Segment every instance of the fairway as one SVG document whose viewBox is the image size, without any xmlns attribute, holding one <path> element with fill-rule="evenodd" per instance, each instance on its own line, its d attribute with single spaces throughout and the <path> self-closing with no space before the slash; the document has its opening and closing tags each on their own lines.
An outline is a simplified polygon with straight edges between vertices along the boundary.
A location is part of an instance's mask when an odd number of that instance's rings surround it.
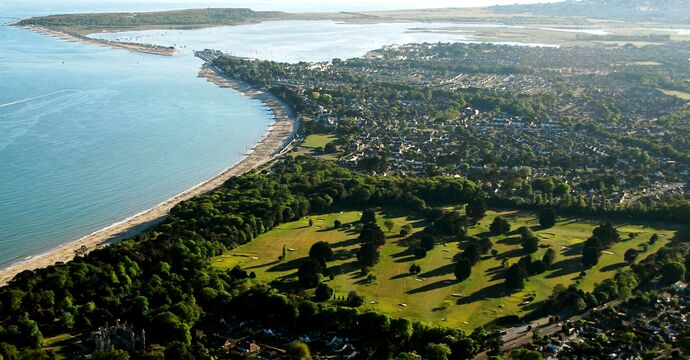
<svg viewBox="0 0 690 360">
<path fill-rule="evenodd" d="M 296 279 L 296 270 L 303 258 L 307 256 L 311 245 L 318 241 L 328 241 L 332 246 L 337 259 L 327 265 L 336 275 L 335 280 L 325 280 L 336 292 L 336 296 L 344 296 L 352 289 L 366 297 L 365 306 L 377 309 L 395 317 L 402 317 L 471 330 L 496 318 L 507 315 L 523 315 L 532 309 L 534 303 L 548 298 L 556 284 L 570 285 L 577 282 L 580 288 L 589 291 L 599 282 L 614 275 L 617 270 L 627 267 L 622 258 L 626 250 L 632 248 L 640 249 L 653 233 L 659 233 L 659 240 L 638 257 L 638 262 L 662 247 L 675 235 L 675 229 L 655 224 L 637 225 L 613 221 L 623 239 L 602 254 L 598 265 L 588 270 L 584 277 L 580 278 L 581 243 L 587 239 L 599 222 L 585 219 L 562 218 L 554 228 L 539 231 L 537 219 L 533 213 L 516 211 L 490 212 L 478 225 L 470 229 L 470 235 L 488 236 L 488 227 L 497 215 L 503 216 L 510 222 L 513 230 L 521 226 L 533 227 L 540 238 L 542 247 L 532 256 L 539 259 L 549 246 L 559 254 L 548 272 L 529 278 L 523 291 L 506 295 L 503 284 L 503 259 L 508 265 L 517 262 L 524 254 L 517 235 L 490 236 L 498 256 L 485 255 L 473 269 L 470 278 L 458 284 L 453 274 L 453 256 L 460 252 L 458 242 L 438 243 L 425 259 L 417 260 L 408 252 L 410 241 L 397 235 L 404 224 L 409 223 L 414 227 L 413 233 L 422 230 L 426 222 L 395 209 L 385 209 L 378 214 L 379 224 L 388 237 L 387 242 L 381 249 L 381 260 L 371 271 L 377 278 L 376 282 L 368 285 L 360 273 L 356 258 L 358 232 L 354 228 L 362 213 L 358 211 L 346 211 L 314 216 L 282 225 L 248 243 L 211 260 L 217 268 L 231 268 L 238 264 L 246 270 L 255 272 L 259 279 L 267 282 L 277 279 Z M 423 268 L 418 277 L 408 275 L 408 269 L 414 262 Z M 284 244 L 289 249 L 287 259 L 284 263 L 278 260 Z M 336 219 L 353 227 L 342 229 L 332 229 Z M 395 225 L 390 233 L 383 225 L 385 219 L 392 219 Z M 308 218 L 313 221 L 313 226 L 308 226 Z M 629 238 L 630 233 L 637 234 L 634 238 Z"/>
<path fill-rule="evenodd" d="M 660 89 L 663 93 L 669 96 L 677 97 L 677 98 L 690 101 L 690 93 L 680 91 L 670 90 Z"/>
<path fill-rule="evenodd" d="M 294 157 L 302 155 L 314 156 L 324 160 L 333 161 L 338 159 L 338 153 L 321 153 L 322 149 L 328 144 L 337 139 L 336 135 L 320 134 L 312 134 L 307 136 L 299 146 L 293 150 L 291 154 Z"/>
</svg>

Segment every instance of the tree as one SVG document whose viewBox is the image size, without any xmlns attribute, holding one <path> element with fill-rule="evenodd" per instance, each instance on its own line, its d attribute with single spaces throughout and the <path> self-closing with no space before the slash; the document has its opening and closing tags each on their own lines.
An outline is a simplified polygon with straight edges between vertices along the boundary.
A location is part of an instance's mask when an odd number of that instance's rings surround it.
<svg viewBox="0 0 690 360">
<path fill-rule="evenodd" d="M 309 257 L 314 259 L 318 261 L 323 265 L 325 265 L 327 261 L 331 261 L 335 258 L 330 244 L 324 241 L 319 241 L 312 245 L 309 252 Z"/>
<path fill-rule="evenodd" d="M 472 265 L 468 259 L 462 256 L 455 265 L 454 270 L 454 274 L 457 280 L 461 282 L 469 278 L 471 274 Z"/>
<path fill-rule="evenodd" d="M 523 237 L 522 242 L 522 246 L 525 252 L 529 253 L 529 254 L 533 253 L 537 251 L 539 247 L 539 239 L 535 236 L 531 236 L 533 237 Z"/>
<path fill-rule="evenodd" d="M 555 260 L 556 256 L 556 252 L 551 248 L 547 249 L 547 250 L 542 258 L 543 263 L 548 267 L 552 265 Z"/>
<path fill-rule="evenodd" d="M 409 272 L 411 275 L 416 275 L 420 274 L 422 270 L 420 266 L 416 264 L 412 264 L 410 267 Z"/>
<path fill-rule="evenodd" d="M 542 355 L 539 352 L 522 348 L 510 351 L 510 359 L 515 360 L 541 360 L 543 359 Z"/>
<path fill-rule="evenodd" d="M 422 247 L 415 247 L 413 250 L 413 255 L 414 255 L 416 259 L 422 259 L 426 257 L 427 255 L 427 251 Z"/>
<path fill-rule="evenodd" d="M 357 254 L 357 258 L 361 265 L 366 267 L 370 267 L 378 263 L 380 259 L 380 254 L 378 248 L 371 243 L 364 243 L 360 248 Z"/>
<path fill-rule="evenodd" d="M 598 264 L 598 263 L 599 256 L 601 251 L 594 247 L 585 247 L 583 248 L 582 259 L 582 264 L 586 267 L 592 267 Z"/>
<path fill-rule="evenodd" d="M 311 358 L 311 354 L 308 345 L 303 342 L 299 341 L 293 341 L 287 345 L 286 351 L 286 355 L 291 359 L 296 360 L 306 360 Z"/>
<path fill-rule="evenodd" d="M 424 235 L 421 240 L 419 245 L 427 251 L 429 251 L 434 248 L 435 242 L 433 237 L 429 235 Z"/>
<path fill-rule="evenodd" d="M 478 244 L 483 255 L 487 253 L 492 249 L 494 244 L 492 242 L 489 238 L 483 238 L 479 239 Z"/>
<path fill-rule="evenodd" d="M 587 267 L 591 267 L 597 264 L 600 253 L 603 248 L 603 244 L 601 240 L 595 236 L 591 236 L 585 243 L 583 247 L 582 257 L 582 261 L 583 265 Z"/>
<path fill-rule="evenodd" d="M 394 222 L 392 220 L 388 219 L 384 221 L 384 226 L 387 228 L 388 232 L 391 232 L 394 226 Z"/>
<path fill-rule="evenodd" d="M 410 224 L 406 224 L 402 226 L 400 230 L 400 235 L 404 237 L 410 234 L 412 230 L 412 226 Z"/>
<path fill-rule="evenodd" d="M 330 142 L 324 146 L 323 151 L 326 153 L 333 153 L 337 151 L 337 148 L 334 142 Z"/>
<path fill-rule="evenodd" d="M 602 241 L 602 245 L 608 246 L 619 241 L 620 239 L 620 235 L 617 229 L 614 228 L 609 222 L 605 224 L 601 225 L 593 230 L 593 236 L 597 238 Z"/>
<path fill-rule="evenodd" d="M 496 217 L 490 226 L 490 230 L 492 234 L 497 235 L 506 234 L 506 233 L 510 232 L 511 226 L 509 222 L 503 218 L 501 217 Z"/>
<path fill-rule="evenodd" d="M 362 213 L 361 219 L 360 220 L 363 224 L 372 223 L 376 223 L 376 213 L 374 209 L 365 209 Z"/>
<path fill-rule="evenodd" d="M 303 261 L 298 270 L 298 277 L 299 281 L 302 286 L 307 288 L 311 288 L 315 287 L 321 283 L 321 275 L 324 270 L 321 262 L 313 258 L 309 258 Z"/>
<path fill-rule="evenodd" d="M 379 226 L 374 223 L 366 223 L 362 228 L 360 235 L 358 239 L 363 244 L 369 243 L 378 248 L 379 247 L 385 244 L 385 235 Z"/>
<path fill-rule="evenodd" d="M 440 344 L 430 343 L 426 345 L 424 360 L 447 360 L 451 353 L 451 349 L 445 344 Z"/>
<path fill-rule="evenodd" d="M 317 287 L 315 291 L 315 300 L 321 302 L 329 300 L 333 295 L 334 291 L 329 286 L 324 283 L 320 283 Z"/>
<path fill-rule="evenodd" d="M 624 254 L 624 259 L 627 263 L 631 265 L 634 264 L 634 263 L 639 255 L 639 253 L 637 250 L 633 249 L 628 249 Z"/>
<path fill-rule="evenodd" d="M 365 301 L 365 300 L 364 296 L 358 294 L 354 291 L 350 291 L 348 294 L 346 301 L 347 306 L 354 307 L 359 307 L 363 305 Z"/>
<path fill-rule="evenodd" d="M 472 200 L 467 204 L 466 208 L 466 212 L 467 216 L 476 221 L 481 220 L 485 215 L 488 208 L 485 199 L 481 198 L 477 198 Z"/>
<path fill-rule="evenodd" d="M 541 211 L 539 217 L 540 226 L 543 228 L 550 228 L 554 226 L 555 226 L 557 218 L 556 212 L 553 208 L 549 208 Z"/>
<path fill-rule="evenodd" d="M 525 281 L 528 275 L 527 270 L 523 262 L 519 261 L 519 262 L 512 265 L 506 270 L 505 280 L 505 284 L 508 289 L 513 290 L 519 290 L 523 289 L 525 285 Z"/>
<path fill-rule="evenodd" d="M 21 318 L 18 324 L 18 327 L 20 338 L 14 345 L 21 346 L 36 348 L 40 347 L 44 339 L 42 334 L 39 328 L 37 323 L 33 320 L 29 318 L 27 314 L 24 314 Z"/>
<path fill-rule="evenodd" d="M 129 360 L 129 353 L 124 350 L 118 349 L 108 349 L 110 350 L 97 351 L 93 353 L 91 358 L 95 360 Z"/>
<path fill-rule="evenodd" d="M 680 263 L 676 262 L 670 262 L 663 265 L 660 271 L 661 275 L 661 282 L 664 284 L 669 285 L 681 280 L 684 278 L 686 269 L 684 265 Z"/>
<path fill-rule="evenodd" d="M 480 247 L 478 243 L 476 242 L 470 242 L 466 247 L 462 254 L 462 257 L 467 259 L 470 263 L 472 265 L 476 264 L 481 258 L 482 252 Z"/>
<path fill-rule="evenodd" d="M 653 244 L 657 242 L 659 237 L 657 233 L 655 233 L 650 237 L 649 242 L 651 244 Z"/>
</svg>

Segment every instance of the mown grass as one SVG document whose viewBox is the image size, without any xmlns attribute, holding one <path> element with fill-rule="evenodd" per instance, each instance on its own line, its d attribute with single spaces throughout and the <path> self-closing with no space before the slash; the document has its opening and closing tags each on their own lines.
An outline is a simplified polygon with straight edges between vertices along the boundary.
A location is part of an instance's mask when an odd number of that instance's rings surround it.
<svg viewBox="0 0 690 360">
<path fill-rule="evenodd" d="M 315 156 L 324 160 L 333 161 L 338 159 L 338 153 L 320 153 L 322 148 L 338 138 L 334 135 L 324 134 L 312 134 L 307 136 L 301 144 L 291 153 L 293 157 L 301 155 Z"/>
<path fill-rule="evenodd" d="M 690 101 L 690 93 L 680 91 L 668 90 L 661 89 L 659 90 L 665 94 L 665 95 L 670 96 L 676 97 L 683 100 Z"/>
<path fill-rule="evenodd" d="M 74 338 L 74 336 L 69 334 L 61 334 L 59 335 L 44 339 L 43 345 L 45 349 L 52 349 L 55 354 L 55 359 L 59 360 L 63 359 L 67 359 L 67 354 L 63 353 L 63 348 L 71 342 Z"/>
<path fill-rule="evenodd" d="M 470 235 L 490 236 L 498 255 L 494 257 L 487 255 L 473 268 L 471 277 L 462 283 L 456 283 L 453 273 L 453 257 L 462 250 L 457 242 L 439 243 L 424 259 L 416 260 L 408 251 L 412 241 L 397 235 L 404 224 L 410 223 L 416 233 L 426 225 L 424 220 L 410 216 L 399 209 L 383 209 L 379 214 L 379 222 L 389 238 L 381 250 L 381 262 L 372 269 L 377 281 L 368 284 L 360 273 L 356 260 L 356 252 L 359 247 L 356 240 L 358 234 L 354 226 L 361 216 L 359 211 L 347 211 L 311 216 L 313 226 L 308 226 L 308 218 L 282 225 L 247 244 L 213 259 L 213 265 L 219 268 L 231 268 L 236 265 L 255 272 L 259 280 L 295 279 L 298 266 L 302 259 L 307 256 L 310 246 L 317 241 L 328 241 L 332 246 L 337 259 L 328 265 L 336 277 L 326 282 L 336 290 L 336 296 L 344 296 L 353 289 L 366 297 L 366 307 L 375 308 L 390 315 L 468 329 L 472 329 L 504 315 L 523 315 L 532 309 L 535 303 L 547 299 L 556 284 L 576 284 L 584 290 L 591 290 L 598 283 L 613 276 L 617 270 L 627 267 L 623 260 L 624 251 L 631 248 L 640 248 L 656 232 L 661 238 L 639 257 L 638 262 L 667 244 L 675 233 L 675 229 L 661 224 L 633 224 L 614 222 L 625 240 L 615 245 L 602 254 L 598 265 L 588 270 L 583 278 L 579 275 L 583 269 L 580 263 L 581 243 L 587 239 L 600 221 L 576 218 L 562 218 L 553 229 L 540 229 L 534 213 L 513 211 L 492 211 L 476 226 L 470 229 Z M 533 257 L 540 258 L 549 246 L 559 254 L 550 270 L 543 274 L 531 277 L 523 291 L 508 294 L 503 287 L 503 258 L 511 265 L 524 255 L 517 235 L 491 236 L 488 231 L 489 224 L 499 215 L 509 219 L 513 229 L 523 226 L 532 227 L 541 239 L 542 246 Z M 408 268 L 414 263 L 420 265 L 423 272 L 417 277 L 408 275 Z M 290 249 L 286 262 L 278 261 L 284 243 Z M 351 224 L 352 228 L 332 229 L 336 219 L 345 224 Z M 388 218 L 395 224 L 389 233 L 383 223 Z"/>
<path fill-rule="evenodd" d="M 321 148 L 336 139 L 336 135 L 320 134 L 312 134 L 307 136 L 301 146 L 307 148 Z"/>
</svg>

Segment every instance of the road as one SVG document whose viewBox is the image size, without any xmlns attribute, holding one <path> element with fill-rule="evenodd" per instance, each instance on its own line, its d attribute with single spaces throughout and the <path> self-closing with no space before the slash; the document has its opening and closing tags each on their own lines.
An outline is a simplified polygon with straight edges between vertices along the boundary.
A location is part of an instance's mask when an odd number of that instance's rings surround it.
<svg viewBox="0 0 690 360">
<path fill-rule="evenodd" d="M 502 354 L 531 343 L 532 339 L 532 331 L 538 329 L 540 336 L 552 335 L 560 331 L 565 321 L 576 322 L 589 314 L 593 311 L 598 311 L 610 306 L 617 306 L 623 301 L 616 300 L 590 310 L 580 315 L 573 316 L 567 319 L 562 319 L 550 325 L 548 317 L 538 319 L 528 323 L 505 329 L 503 329 L 502 344 L 500 351 Z M 489 359 L 485 351 L 474 358 L 477 360 L 482 360 Z M 532 330 L 527 330 L 530 325 Z"/>
</svg>

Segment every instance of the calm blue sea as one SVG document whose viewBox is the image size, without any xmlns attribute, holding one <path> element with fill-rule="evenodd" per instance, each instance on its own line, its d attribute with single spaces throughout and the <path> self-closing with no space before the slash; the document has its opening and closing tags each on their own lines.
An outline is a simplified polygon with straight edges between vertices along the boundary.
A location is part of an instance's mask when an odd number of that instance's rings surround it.
<svg viewBox="0 0 690 360">
<path fill-rule="evenodd" d="M 0 26 L 0 267 L 78 238 L 154 206 L 194 185 L 212 177 L 237 161 L 266 131 L 272 120 L 269 110 L 261 103 L 247 98 L 234 91 L 219 88 L 196 76 L 202 62 L 190 56 L 164 57 L 65 42 L 14 27 Z"/>
</svg>

